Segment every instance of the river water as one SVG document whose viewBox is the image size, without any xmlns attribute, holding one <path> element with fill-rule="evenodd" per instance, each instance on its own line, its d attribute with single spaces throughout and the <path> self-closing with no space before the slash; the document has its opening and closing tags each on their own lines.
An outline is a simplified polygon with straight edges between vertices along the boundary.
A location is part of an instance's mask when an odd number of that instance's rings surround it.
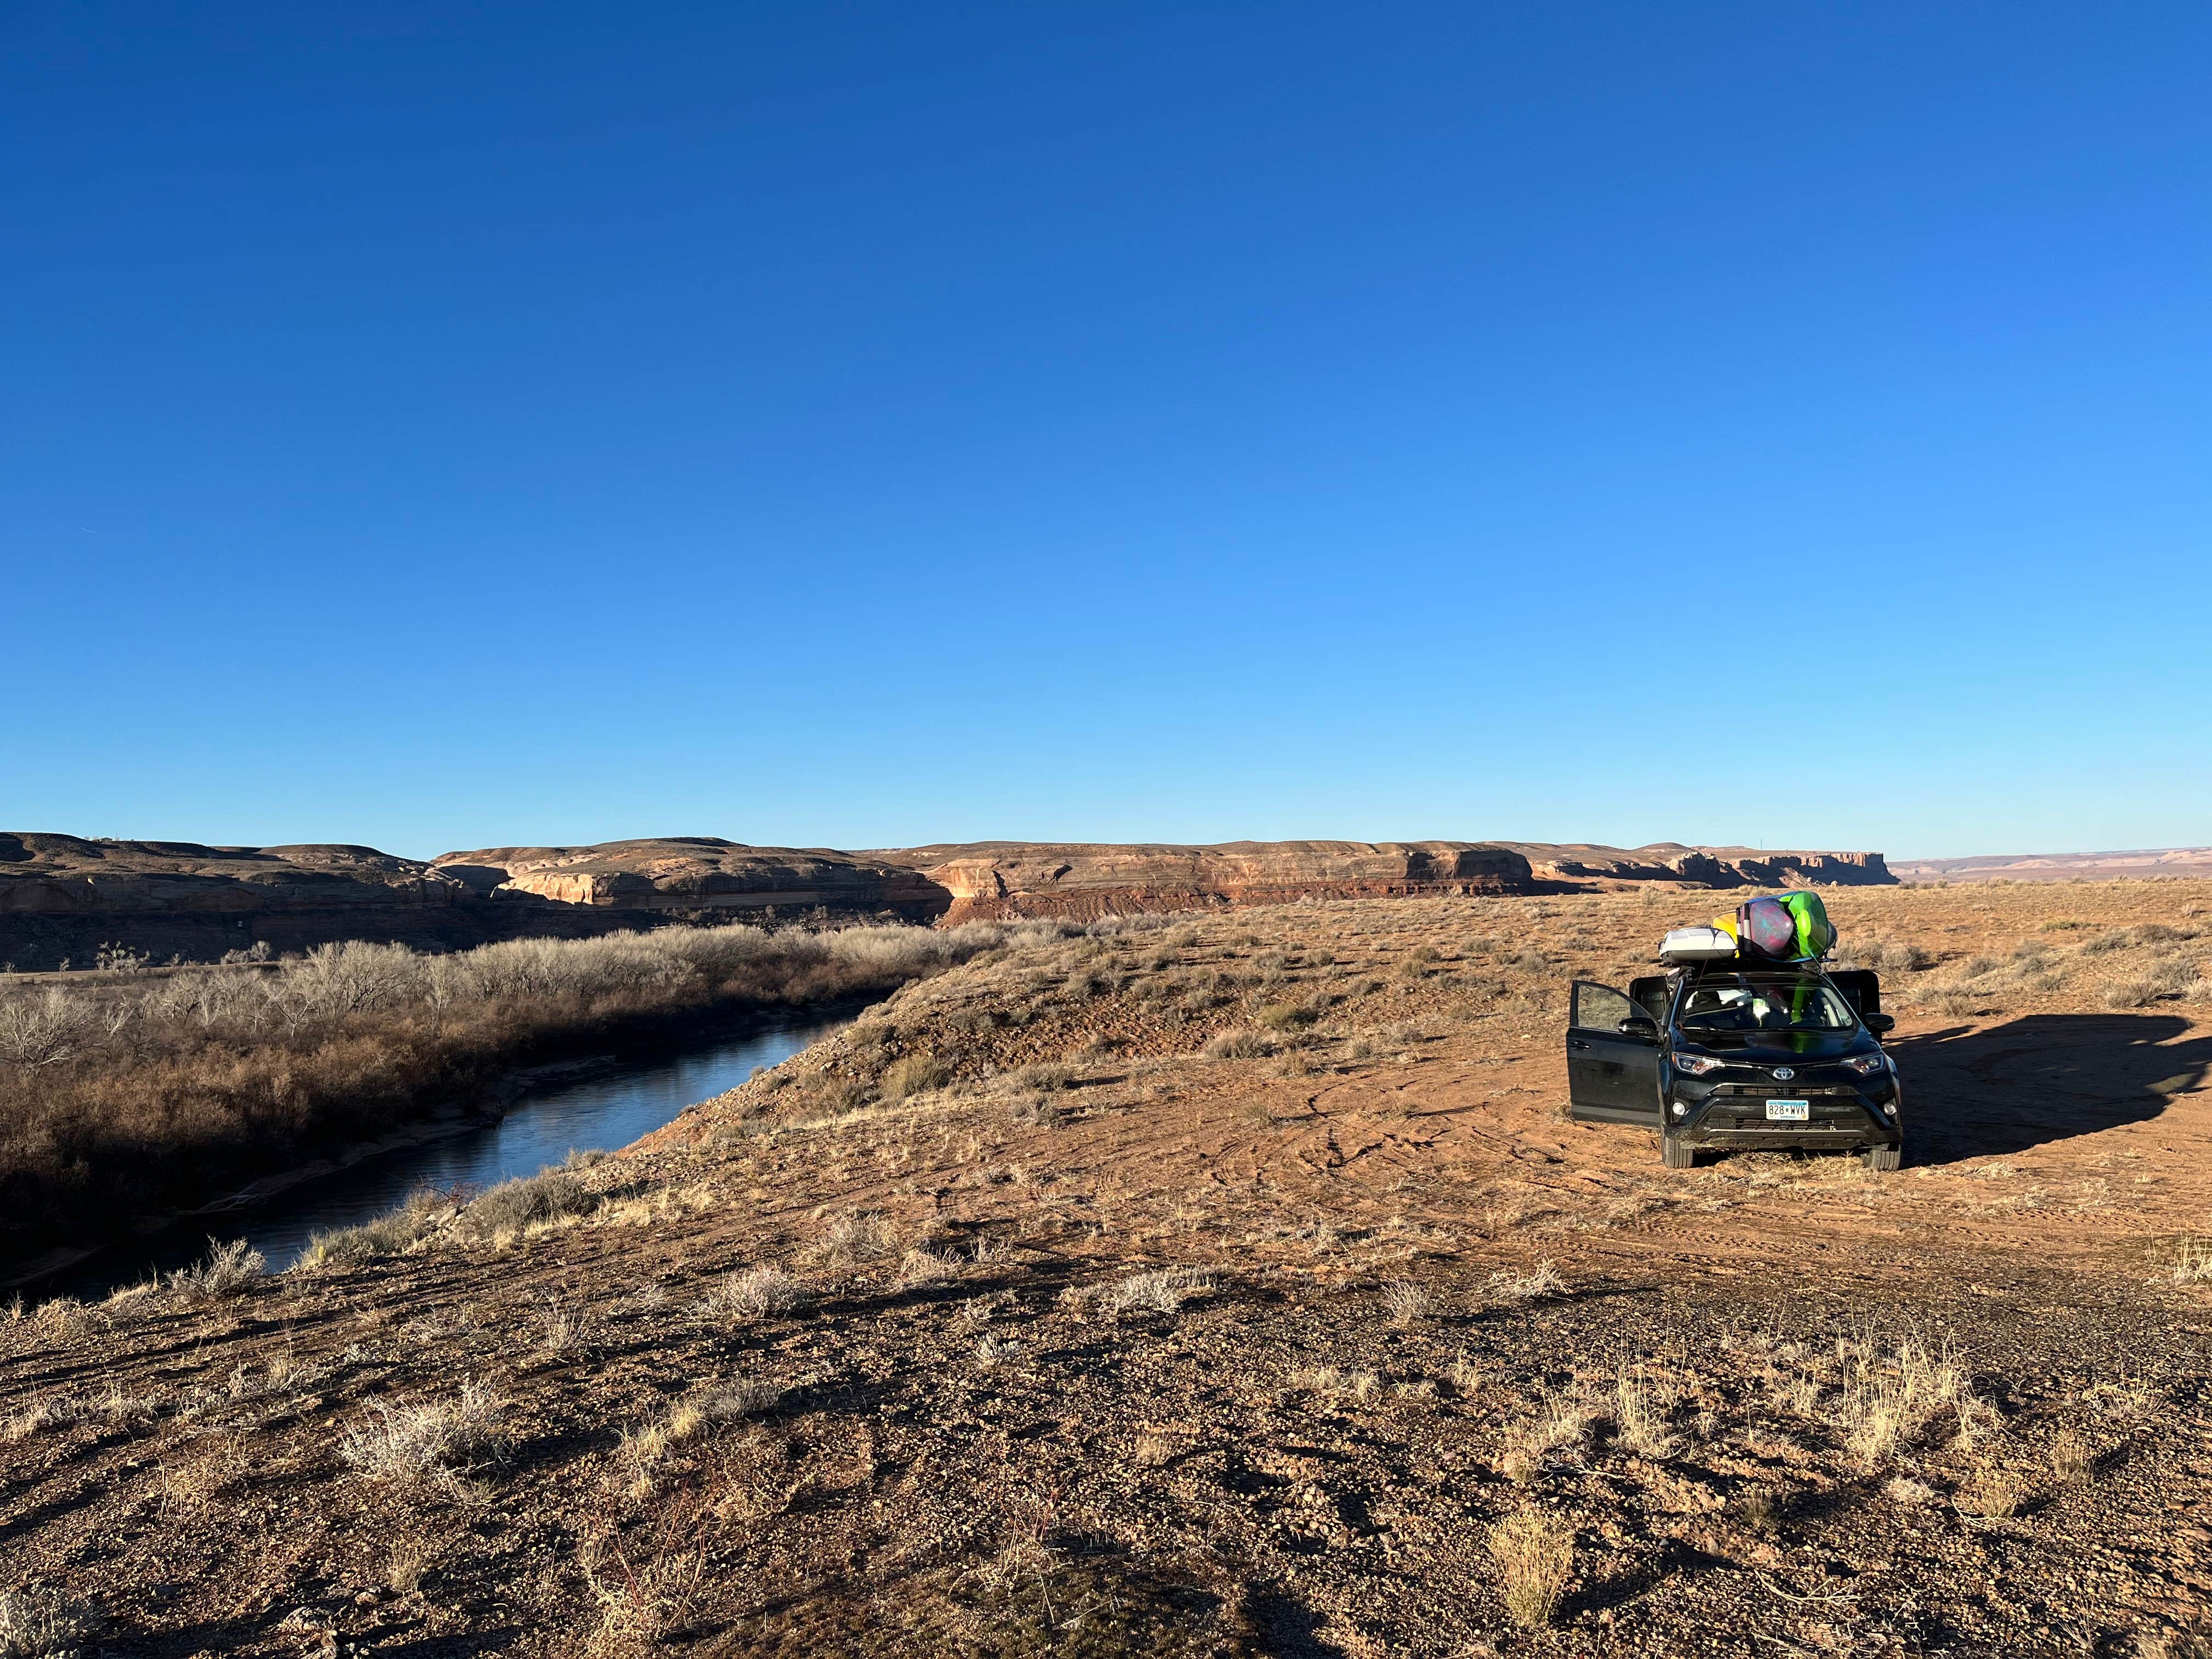
<svg viewBox="0 0 2212 1659">
<path fill-rule="evenodd" d="M 737 1086 L 760 1067 L 775 1066 L 844 1023 L 816 1019 L 761 1027 L 714 1046 L 629 1062 L 586 1080 L 525 1089 L 500 1122 L 417 1146 L 399 1149 L 289 1190 L 235 1217 L 209 1217 L 166 1235 L 117 1247 L 35 1288 L 37 1298 L 64 1294 L 91 1299 L 204 1255 L 210 1232 L 226 1240 L 243 1237 L 265 1256 L 270 1271 L 281 1271 L 295 1262 L 314 1233 L 359 1224 L 398 1206 L 420 1187 L 487 1186 L 558 1163 L 571 1149 L 617 1149 L 670 1122 L 689 1106 Z"/>
</svg>

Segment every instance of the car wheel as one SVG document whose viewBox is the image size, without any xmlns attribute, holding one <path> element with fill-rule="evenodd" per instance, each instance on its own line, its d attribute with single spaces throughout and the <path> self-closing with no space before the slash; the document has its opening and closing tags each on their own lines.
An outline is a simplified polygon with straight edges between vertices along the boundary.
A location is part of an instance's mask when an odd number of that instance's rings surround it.
<svg viewBox="0 0 2212 1659">
<path fill-rule="evenodd" d="M 1685 1170 L 1696 1168 L 1698 1160 L 1698 1151 L 1678 1137 L 1662 1133 L 1662 1163 L 1666 1168 Z"/>
<path fill-rule="evenodd" d="M 1863 1153 L 1863 1161 L 1869 1170 L 1879 1172 L 1894 1172 L 1901 1167 L 1902 1155 L 1901 1146 L 1869 1147 Z"/>
</svg>

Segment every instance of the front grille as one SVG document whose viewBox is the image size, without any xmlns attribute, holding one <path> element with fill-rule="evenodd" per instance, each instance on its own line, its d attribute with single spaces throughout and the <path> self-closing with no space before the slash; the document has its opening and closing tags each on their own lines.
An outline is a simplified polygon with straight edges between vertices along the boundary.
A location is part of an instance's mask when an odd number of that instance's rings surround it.
<svg viewBox="0 0 2212 1659">
<path fill-rule="evenodd" d="M 1716 1097 L 1742 1097 L 1814 1098 L 1850 1097 L 1857 1092 L 1848 1085 L 1829 1085 L 1803 1086 L 1764 1082 L 1754 1084 L 1722 1084 L 1712 1091 Z"/>
</svg>

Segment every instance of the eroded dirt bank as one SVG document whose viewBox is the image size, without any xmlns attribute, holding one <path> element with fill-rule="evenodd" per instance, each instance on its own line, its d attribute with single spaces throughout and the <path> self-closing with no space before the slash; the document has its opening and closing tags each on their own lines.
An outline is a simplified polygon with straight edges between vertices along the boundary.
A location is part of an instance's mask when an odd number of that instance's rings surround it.
<svg viewBox="0 0 2212 1659">
<path fill-rule="evenodd" d="M 1356 902 L 1243 912 L 1020 945 L 907 989 L 854 1027 L 614 1160 L 452 1213 L 431 1205 L 348 1266 L 33 1313 L 1 1333 L 0 1581 L 97 1604 L 94 1642 L 113 1652 L 1255 1654 L 2198 1653 L 2208 1589 L 2208 1260 L 2193 1245 L 2208 1194 L 2207 886 L 2114 884 L 1836 894 L 1846 950 L 1883 962 L 1909 1092 L 1907 1169 L 1770 1156 L 1668 1173 L 1645 1133 L 1563 1121 L 1562 988 L 1573 975 L 1621 982 L 1666 926 L 1719 908 L 1711 894 Z"/>
</svg>

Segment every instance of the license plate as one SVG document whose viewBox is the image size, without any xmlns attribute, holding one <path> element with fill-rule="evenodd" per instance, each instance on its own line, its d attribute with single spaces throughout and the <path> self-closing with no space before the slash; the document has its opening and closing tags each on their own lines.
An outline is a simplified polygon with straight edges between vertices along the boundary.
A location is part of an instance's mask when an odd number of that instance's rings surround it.
<svg viewBox="0 0 2212 1659">
<path fill-rule="evenodd" d="M 1809 1121 L 1809 1102 L 1802 1099 L 1771 1099 L 1766 1102 L 1765 1116 L 1770 1121 Z"/>
</svg>

